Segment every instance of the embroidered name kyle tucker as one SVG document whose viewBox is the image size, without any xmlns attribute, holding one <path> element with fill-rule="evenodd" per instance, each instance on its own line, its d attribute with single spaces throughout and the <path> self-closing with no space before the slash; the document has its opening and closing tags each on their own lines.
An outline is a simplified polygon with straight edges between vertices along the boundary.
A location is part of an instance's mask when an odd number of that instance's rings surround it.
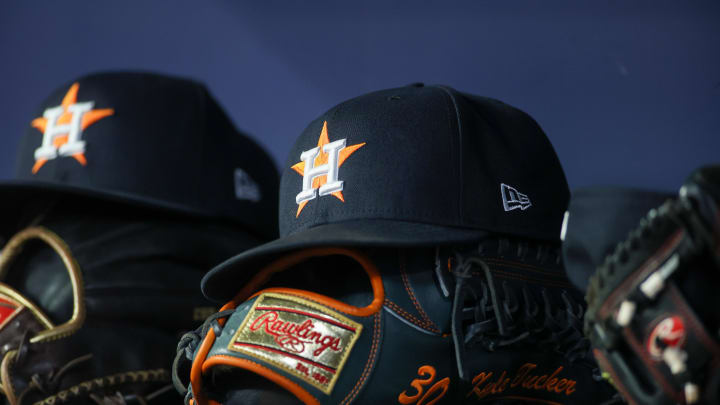
<svg viewBox="0 0 720 405">
<path fill-rule="evenodd" d="M 480 399 L 492 394 L 498 394 L 503 392 L 509 388 L 521 388 L 533 391 L 544 391 L 562 394 L 569 396 L 576 390 L 576 381 L 568 378 L 562 378 L 560 374 L 564 368 L 561 366 L 551 373 L 539 373 L 536 369 L 538 365 L 531 363 L 526 363 L 519 368 L 514 376 L 509 375 L 505 370 L 498 376 L 492 372 L 481 372 L 472 379 L 473 389 L 466 395 L 469 396 L 473 394 Z"/>
</svg>

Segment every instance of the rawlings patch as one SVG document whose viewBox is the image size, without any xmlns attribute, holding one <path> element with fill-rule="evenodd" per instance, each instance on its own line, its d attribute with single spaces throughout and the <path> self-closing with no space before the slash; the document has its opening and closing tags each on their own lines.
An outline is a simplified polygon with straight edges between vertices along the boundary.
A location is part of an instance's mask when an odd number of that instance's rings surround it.
<svg viewBox="0 0 720 405">
<path fill-rule="evenodd" d="M 324 392 L 329 395 L 362 329 L 361 325 L 323 306 L 301 298 L 282 294 L 264 293 L 259 296 L 228 346 L 229 350 L 240 352 L 263 360 L 283 369 Z"/>
</svg>

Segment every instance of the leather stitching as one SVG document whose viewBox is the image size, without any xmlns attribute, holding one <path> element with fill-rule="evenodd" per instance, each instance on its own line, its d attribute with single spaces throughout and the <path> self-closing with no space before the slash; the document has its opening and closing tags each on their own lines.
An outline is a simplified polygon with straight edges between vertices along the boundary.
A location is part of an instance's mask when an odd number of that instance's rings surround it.
<svg viewBox="0 0 720 405">
<path fill-rule="evenodd" d="M 434 326 L 425 321 L 419 319 L 414 316 L 406 311 L 402 308 L 393 302 L 386 298 L 385 301 L 385 305 L 404 318 L 410 322 L 423 329 L 439 334 L 442 332 Z"/>
<path fill-rule="evenodd" d="M 379 345 L 380 333 L 380 313 L 377 313 L 374 318 L 374 328 L 373 341 L 369 357 L 362 375 L 348 395 L 341 401 L 340 405 L 345 405 L 350 403 L 356 398 L 360 391 L 360 389 L 369 376 L 376 357 Z"/>
<path fill-rule="evenodd" d="M 423 309 L 419 301 L 417 300 L 412 287 L 410 285 L 408 276 L 406 270 L 406 264 L 403 256 L 401 256 L 400 263 L 400 272 L 403 282 L 405 289 L 413 304 L 425 323 L 432 329 L 439 332 L 439 329 L 429 317 Z"/>
</svg>

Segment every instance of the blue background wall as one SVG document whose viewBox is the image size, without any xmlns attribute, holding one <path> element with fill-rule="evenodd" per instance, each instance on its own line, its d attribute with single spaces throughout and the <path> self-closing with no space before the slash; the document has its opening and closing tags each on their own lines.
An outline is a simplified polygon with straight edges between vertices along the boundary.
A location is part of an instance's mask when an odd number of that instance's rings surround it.
<svg viewBox="0 0 720 405">
<path fill-rule="evenodd" d="M 547 132 L 560 157 L 572 188 L 602 183 L 675 190 L 691 168 L 720 159 L 720 3 L 716 1 L 678 2 L 557 2 L 535 1 L 469 2 L 432 1 L 418 2 L 311 2 L 167 1 L 79 2 L 4 1 L 0 7 L 0 178 L 12 177 L 17 141 L 33 117 L 34 106 L 55 87 L 87 72 L 112 69 L 144 69 L 189 76 L 205 82 L 234 119 L 237 126 L 257 137 L 281 165 L 294 139 L 311 119 L 340 101 L 370 91 L 418 81 L 447 84 L 465 91 L 498 98 L 529 112 Z"/>
</svg>

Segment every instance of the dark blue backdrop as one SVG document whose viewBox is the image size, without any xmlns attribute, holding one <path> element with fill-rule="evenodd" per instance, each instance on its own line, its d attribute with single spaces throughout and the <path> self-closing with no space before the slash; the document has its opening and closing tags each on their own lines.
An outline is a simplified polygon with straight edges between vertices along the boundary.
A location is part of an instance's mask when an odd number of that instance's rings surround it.
<svg viewBox="0 0 720 405">
<path fill-rule="evenodd" d="M 368 91 L 420 81 L 447 84 L 462 90 L 501 99 L 532 114 L 549 135 L 566 170 L 571 187 L 599 184 L 616 184 L 674 190 L 691 168 L 720 159 L 720 2 L 677 2 L 549 2 L 545 1 L 461 2 L 342 2 L 167 1 L 79 2 L 3 2 L 0 12 L 0 63 L 1 97 L 0 178 L 11 177 L 18 138 L 29 124 L 35 105 L 60 84 L 88 72 L 111 69 L 143 69 L 186 75 L 205 81 L 239 126 L 259 139 L 282 165 L 293 140 L 310 120 L 338 102 Z"/>
</svg>

